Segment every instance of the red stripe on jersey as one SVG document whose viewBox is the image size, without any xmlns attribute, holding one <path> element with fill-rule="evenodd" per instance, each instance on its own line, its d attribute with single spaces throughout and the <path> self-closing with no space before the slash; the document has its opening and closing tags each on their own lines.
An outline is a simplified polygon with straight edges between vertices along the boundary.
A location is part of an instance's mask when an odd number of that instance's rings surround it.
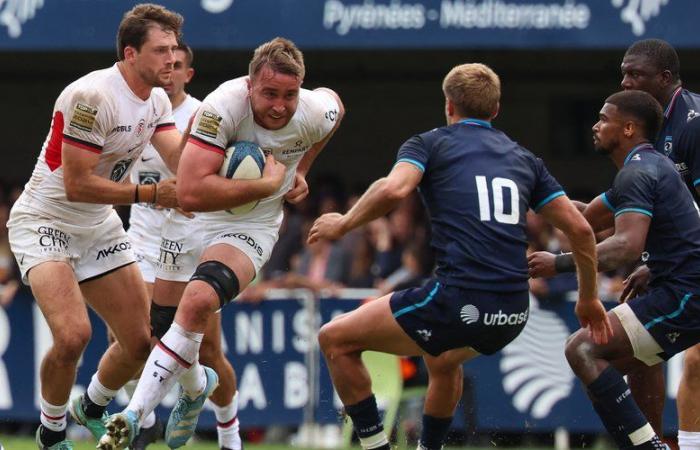
<svg viewBox="0 0 700 450">
<path fill-rule="evenodd" d="M 222 155 L 226 155 L 224 149 L 209 143 L 198 138 L 194 136 L 190 135 L 188 139 L 188 142 L 192 143 L 203 149 L 215 152 Z"/>
<path fill-rule="evenodd" d="M 173 129 L 177 129 L 175 123 L 163 123 L 158 125 L 157 125 L 155 130 L 154 133 Z"/>
<path fill-rule="evenodd" d="M 46 148 L 45 157 L 45 161 L 49 168 L 52 172 L 61 166 L 62 162 L 61 154 L 62 144 L 62 135 L 64 124 L 64 120 L 62 112 L 56 111 L 53 118 L 51 128 L 51 134 Z"/>
<path fill-rule="evenodd" d="M 99 154 L 102 152 L 102 147 L 96 144 L 86 141 L 78 139 L 68 135 L 63 134 L 63 141 L 69 144 L 85 150 L 91 151 L 91 152 Z"/>
<path fill-rule="evenodd" d="M 157 343 L 157 346 L 176 361 L 180 365 L 188 370 L 192 365 L 192 363 L 190 363 L 184 359 L 179 355 L 175 352 L 169 348 L 159 340 Z"/>
</svg>

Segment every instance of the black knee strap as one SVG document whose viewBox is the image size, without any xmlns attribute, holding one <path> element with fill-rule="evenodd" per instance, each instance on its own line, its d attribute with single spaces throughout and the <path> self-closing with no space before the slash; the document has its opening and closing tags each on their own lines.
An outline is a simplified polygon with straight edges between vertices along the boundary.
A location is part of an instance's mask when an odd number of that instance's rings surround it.
<svg viewBox="0 0 700 450">
<path fill-rule="evenodd" d="M 168 330 L 173 322 L 177 307 L 171 306 L 161 306 L 152 301 L 151 302 L 150 315 L 151 331 L 151 335 L 160 339 L 161 339 Z"/>
<path fill-rule="evenodd" d="M 190 281 L 197 280 L 205 282 L 211 286 L 218 295 L 220 302 L 220 307 L 223 307 L 238 295 L 240 287 L 239 281 L 233 271 L 226 265 L 218 261 L 207 261 L 200 264 L 196 269 L 190 280 Z"/>
</svg>

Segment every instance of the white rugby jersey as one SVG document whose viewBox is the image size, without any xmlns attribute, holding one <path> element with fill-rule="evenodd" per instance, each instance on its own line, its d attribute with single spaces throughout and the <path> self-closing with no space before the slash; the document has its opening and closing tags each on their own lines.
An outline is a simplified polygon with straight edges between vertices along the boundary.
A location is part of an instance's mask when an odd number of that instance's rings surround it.
<svg viewBox="0 0 700 450">
<path fill-rule="evenodd" d="M 196 115 L 188 141 L 198 146 L 204 151 L 212 151 L 223 154 L 228 146 L 237 141 L 251 141 L 257 143 L 267 155 L 271 152 L 276 160 L 287 167 L 284 181 L 280 189 L 270 196 L 261 200 L 255 208 L 247 213 L 235 216 L 223 211 L 200 214 L 203 220 L 249 220 L 281 223 L 284 196 L 293 186 L 297 165 L 310 147 L 327 136 L 336 124 L 339 106 L 333 95 L 323 90 L 313 91 L 300 89 L 298 108 L 288 124 L 280 130 L 268 130 L 255 123 L 248 94 L 247 77 L 241 77 L 224 83 L 206 97 Z"/>
<path fill-rule="evenodd" d="M 169 210 L 157 208 L 147 204 L 135 204 L 131 206 L 129 234 L 135 233 L 141 238 L 161 241 L 159 231 Z M 154 147 L 149 143 L 134 165 L 134 169 L 131 173 L 131 182 L 137 184 L 152 184 L 175 176 L 168 168 Z M 202 102 L 188 94 L 186 98 L 179 106 L 173 110 L 174 121 L 178 130 L 184 133 L 190 119 Z"/>
<path fill-rule="evenodd" d="M 72 223 L 88 224 L 100 222 L 110 214 L 113 205 L 73 202 L 67 200 L 64 184 L 62 161 L 62 142 L 99 154 L 99 162 L 92 173 L 116 182 L 125 182 L 134 162 L 141 154 L 155 132 L 175 128 L 169 99 L 163 89 L 154 88 L 146 101 L 137 97 L 129 87 L 116 65 L 109 68 L 91 72 L 67 86 L 59 96 L 54 107 L 51 129 L 44 143 L 31 177 L 25 188 L 23 202 L 34 208 Z"/>
</svg>

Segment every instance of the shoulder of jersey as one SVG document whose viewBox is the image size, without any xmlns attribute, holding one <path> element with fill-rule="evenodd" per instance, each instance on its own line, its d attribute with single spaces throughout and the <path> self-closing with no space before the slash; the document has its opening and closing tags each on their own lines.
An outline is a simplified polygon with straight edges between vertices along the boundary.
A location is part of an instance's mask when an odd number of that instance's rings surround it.
<svg viewBox="0 0 700 450">
<path fill-rule="evenodd" d="M 237 122 L 249 113 L 250 107 L 248 96 L 246 78 L 240 77 L 223 83 L 213 91 L 205 98 L 204 103 L 212 106 L 221 115 Z"/>
</svg>

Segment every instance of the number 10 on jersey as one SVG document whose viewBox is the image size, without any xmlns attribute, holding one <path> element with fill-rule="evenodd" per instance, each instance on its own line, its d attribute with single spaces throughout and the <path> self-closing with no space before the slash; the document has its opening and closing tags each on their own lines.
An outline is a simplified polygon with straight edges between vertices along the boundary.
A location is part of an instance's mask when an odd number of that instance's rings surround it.
<svg viewBox="0 0 700 450">
<path fill-rule="evenodd" d="M 485 176 L 475 176 L 478 195 L 480 218 L 481 221 L 491 221 L 491 196 L 493 205 L 493 219 L 497 222 L 507 224 L 515 224 L 519 223 L 519 194 L 517 184 L 512 180 L 507 178 L 495 177 L 491 182 L 490 194 L 487 180 Z M 510 192 L 510 213 L 504 213 L 504 192 L 507 188 Z"/>
</svg>

